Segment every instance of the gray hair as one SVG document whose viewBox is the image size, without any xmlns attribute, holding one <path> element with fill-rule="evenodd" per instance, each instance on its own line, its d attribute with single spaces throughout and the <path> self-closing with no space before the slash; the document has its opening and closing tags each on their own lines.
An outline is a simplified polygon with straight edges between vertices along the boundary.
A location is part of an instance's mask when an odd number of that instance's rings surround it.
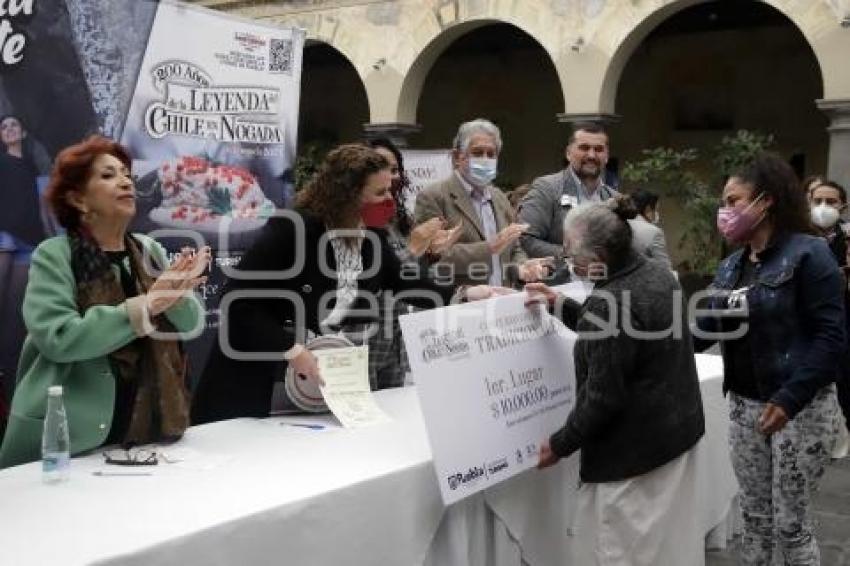
<svg viewBox="0 0 850 566">
<path fill-rule="evenodd" d="M 453 143 L 453 149 L 464 152 L 468 149 L 470 142 L 473 136 L 481 134 L 491 136 L 494 140 L 498 152 L 501 152 L 502 146 L 502 140 L 499 128 L 490 121 L 482 118 L 478 118 L 461 124 L 455 137 Z"/>
<path fill-rule="evenodd" d="M 570 209 L 564 220 L 564 241 L 569 243 L 571 254 L 597 258 L 609 265 L 614 264 L 615 266 L 623 261 L 631 249 L 632 239 L 632 231 L 625 219 L 615 211 L 616 201 L 612 199 L 603 203 L 586 203 Z"/>
</svg>

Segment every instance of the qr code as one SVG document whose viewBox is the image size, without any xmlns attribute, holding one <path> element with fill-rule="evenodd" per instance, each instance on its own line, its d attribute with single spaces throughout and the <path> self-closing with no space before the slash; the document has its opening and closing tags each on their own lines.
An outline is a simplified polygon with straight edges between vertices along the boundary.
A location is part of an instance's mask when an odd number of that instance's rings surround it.
<svg viewBox="0 0 850 566">
<path fill-rule="evenodd" d="M 270 39 L 269 66 L 269 73 L 282 73 L 291 74 L 293 53 L 292 54 L 292 40 Z"/>
</svg>

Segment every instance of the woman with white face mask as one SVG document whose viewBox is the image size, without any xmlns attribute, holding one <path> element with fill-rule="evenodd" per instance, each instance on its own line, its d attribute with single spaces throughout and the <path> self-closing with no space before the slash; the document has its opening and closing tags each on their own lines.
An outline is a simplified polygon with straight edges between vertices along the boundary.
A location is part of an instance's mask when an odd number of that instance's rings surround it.
<svg viewBox="0 0 850 566">
<path fill-rule="evenodd" d="M 846 242 L 850 229 L 846 223 L 841 220 L 841 214 L 847 206 L 847 198 L 845 189 L 837 183 L 830 181 L 824 181 L 814 186 L 808 193 L 812 223 L 827 240 L 840 265 L 846 265 L 846 254 L 847 246 Z"/>
<path fill-rule="evenodd" d="M 845 280 L 848 268 L 848 253 L 850 249 L 848 242 L 850 238 L 850 224 L 840 218 L 841 213 L 847 208 L 847 196 L 845 188 L 834 181 L 822 181 L 810 190 L 808 194 L 810 206 L 812 223 L 826 240 L 835 258 L 845 274 Z M 850 359 L 846 359 L 841 379 L 837 381 L 837 389 L 838 397 L 846 423 L 850 428 Z M 845 285 L 845 313 L 850 309 L 850 291 Z M 848 325 L 848 336 L 850 336 L 850 325 Z"/>
</svg>

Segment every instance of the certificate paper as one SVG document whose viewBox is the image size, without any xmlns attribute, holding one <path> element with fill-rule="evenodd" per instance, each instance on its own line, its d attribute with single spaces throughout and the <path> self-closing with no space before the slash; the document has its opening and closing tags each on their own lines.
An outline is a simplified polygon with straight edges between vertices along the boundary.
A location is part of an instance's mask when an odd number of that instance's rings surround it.
<svg viewBox="0 0 850 566">
<path fill-rule="evenodd" d="M 574 403 L 575 394 L 573 356 L 575 334 L 539 306 L 532 309 L 525 307 L 526 293 L 519 293 L 487 300 L 400 316 L 401 326 L 431 446 L 441 494 L 447 505 L 537 466 L 540 443 L 563 425 Z"/>
<path fill-rule="evenodd" d="M 316 350 L 312 352 L 317 358 L 320 374 L 325 384 L 320 389 L 327 405 L 345 428 L 357 428 L 387 422 L 391 420 L 376 404 L 370 388 L 368 376 L 368 346 Z"/>
</svg>

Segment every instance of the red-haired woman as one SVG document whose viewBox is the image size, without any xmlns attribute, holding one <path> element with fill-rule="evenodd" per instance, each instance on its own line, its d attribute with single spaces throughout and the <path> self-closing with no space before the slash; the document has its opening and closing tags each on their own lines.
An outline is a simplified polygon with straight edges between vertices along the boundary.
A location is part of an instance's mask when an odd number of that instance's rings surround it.
<svg viewBox="0 0 850 566">
<path fill-rule="evenodd" d="M 202 326 L 203 310 L 192 290 L 203 281 L 201 274 L 209 259 L 208 248 L 195 255 L 187 249 L 169 268 L 164 249 L 148 237 L 126 231 L 136 211 L 134 187 L 130 174 L 131 159 L 124 147 L 97 135 L 62 151 L 58 156 L 45 197 L 68 235 L 44 240 L 34 252 L 22 310 L 28 334 L 23 347 L 9 422 L 0 454 L 0 468 L 38 459 L 47 388 L 53 385 L 63 385 L 72 454 L 113 443 L 128 445 L 179 438 L 188 425 L 188 396 L 184 382 L 185 365 L 178 341 Z M 165 269 L 157 278 L 152 271 Z"/>
</svg>

